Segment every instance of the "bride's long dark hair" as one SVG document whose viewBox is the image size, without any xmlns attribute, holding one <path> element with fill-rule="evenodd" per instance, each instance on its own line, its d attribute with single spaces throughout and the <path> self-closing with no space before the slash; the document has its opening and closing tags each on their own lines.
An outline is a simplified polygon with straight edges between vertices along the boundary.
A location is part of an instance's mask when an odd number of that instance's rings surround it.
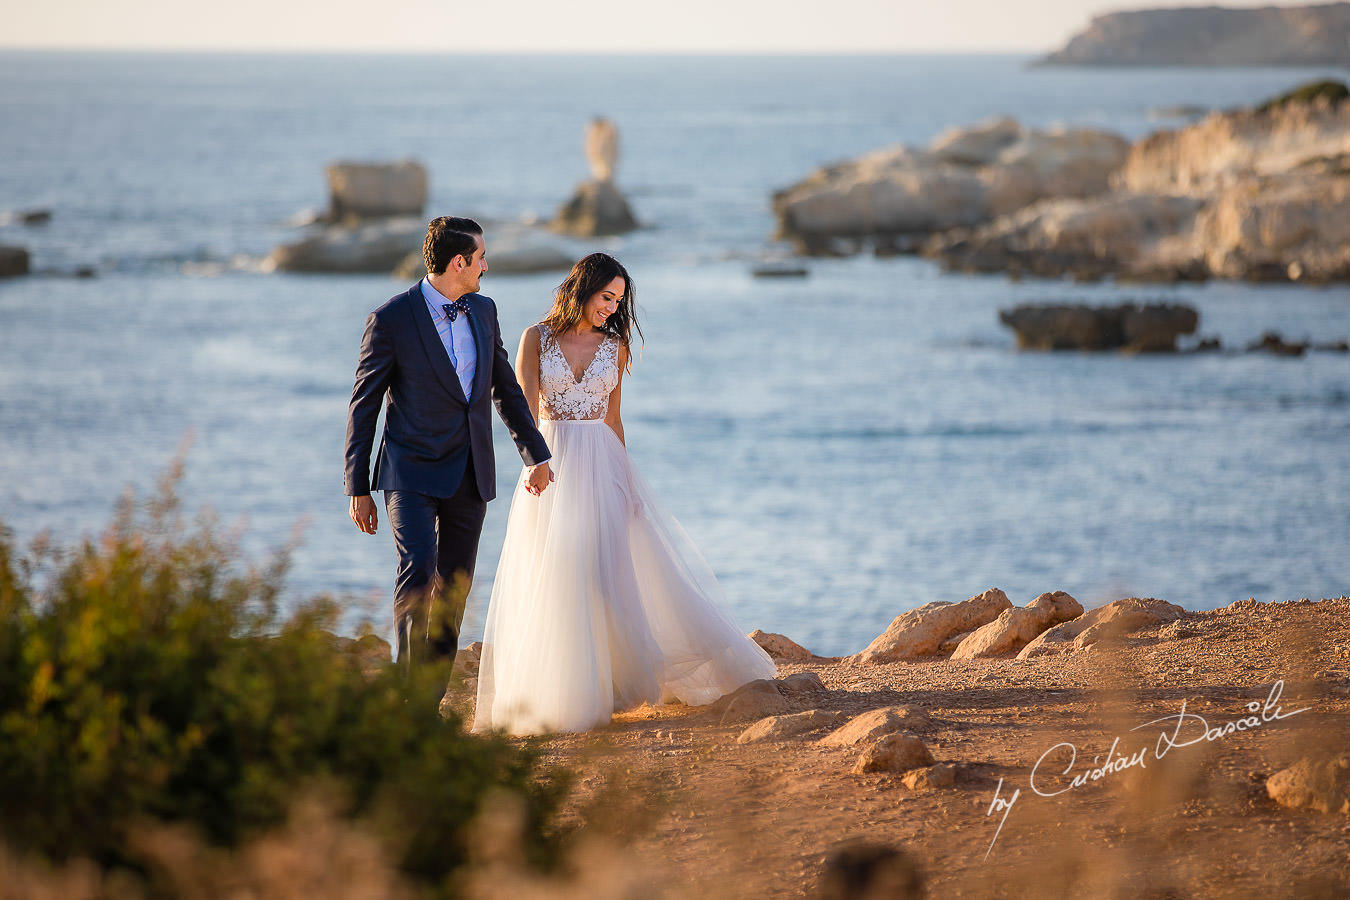
<svg viewBox="0 0 1350 900">
<path fill-rule="evenodd" d="M 604 289 L 616 276 L 624 280 L 624 290 L 615 312 L 609 316 L 601 330 L 604 334 L 617 338 L 629 352 L 628 364 L 631 368 L 631 335 L 635 330 L 640 338 L 643 334 L 636 318 L 635 303 L 635 286 L 625 267 L 615 258 L 602 252 L 595 252 L 578 261 L 562 284 L 556 289 L 553 306 L 543 321 L 556 334 L 566 333 L 582 323 L 584 307 L 587 300 Z"/>
</svg>

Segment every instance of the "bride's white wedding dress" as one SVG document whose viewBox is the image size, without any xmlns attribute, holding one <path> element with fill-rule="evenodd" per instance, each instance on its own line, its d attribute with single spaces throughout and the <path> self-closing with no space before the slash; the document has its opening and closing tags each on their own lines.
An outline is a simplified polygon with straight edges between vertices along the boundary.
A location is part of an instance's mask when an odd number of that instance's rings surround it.
<svg viewBox="0 0 1350 900">
<path fill-rule="evenodd" d="M 556 481 L 538 497 L 527 492 L 524 472 L 513 495 L 503 547 L 490 599 L 480 660 L 474 733 L 498 728 L 514 735 L 586 730 L 608 722 L 612 713 L 644 702 L 705 704 L 752 680 L 776 676 L 776 664 L 724 611 L 715 576 L 680 525 L 660 504 L 632 464 L 624 444 L 604 421 L 610 394 L 619 381 L 618 339 L 605 337 L 579 382 L 547 326 L 540 324 L 539 426 L 551 450 Z"/>
</svg>

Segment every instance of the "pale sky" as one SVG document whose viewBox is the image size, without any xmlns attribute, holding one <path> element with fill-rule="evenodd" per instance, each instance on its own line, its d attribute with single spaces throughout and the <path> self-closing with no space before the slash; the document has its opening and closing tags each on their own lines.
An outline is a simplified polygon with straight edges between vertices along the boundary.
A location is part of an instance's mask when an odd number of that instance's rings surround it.
<svg viewBox="0 0 1350 900">
<path fill-rule="evenodd" d="M 225 0 L 206 4 L 181 0 L 11 0 L 7 5 L 0 47 L 192 50 L 280 50 L 295 51 L 601 53 L 660 52 L 764 53 L 1045 51 L 1056 48 L 1097 13 L 1127 8 L 1207 4 L 1203 0 L 1127 3 L 1098 0 L 828 0 L 763 2 L 752 0 L 546 0 L 451 2 L 447 0 Z M 1230 0 L 1226 6 L 1272 5 L 1270 0 Z"/>
</svg>

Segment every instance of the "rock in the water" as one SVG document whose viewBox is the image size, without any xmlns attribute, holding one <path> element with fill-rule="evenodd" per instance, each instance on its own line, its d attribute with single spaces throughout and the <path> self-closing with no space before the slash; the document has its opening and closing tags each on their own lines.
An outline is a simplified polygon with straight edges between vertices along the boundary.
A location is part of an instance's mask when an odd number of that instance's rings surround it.
<svg viewBox="0 0 1350 900">
<path fill-rule="evenodd" d="M 819 744 L 826 747 L 848 747 L 875 741 L 886 734 L 902 731 L 920 732 L 931 726 L 931 719 L 926 711 L 919 707 L 910 705 L 900 705 L 873 710 L 857 715 L 841 726 L 820 739 Z"/>
<path fill-rule="evenodd" d="M 392 219 L 387 221 L 351 227 L 335 227 L 293 243 L 276 247 L 262 264 L 265 271 L 348 273 L 390 273 L 412 252 L 421 247 L 428 226 L 420 219 Z"/>
<path fill-rule="evenodd" d="M 926 150 L 902 146 L 877 150 L 853 160 L 822 167 L 798 183 L 774 194 L 779 236 L 793 241 L 803 252 L 820 254 L 857 251 L 870 241 L 879 252 L 912 252 L 924 236 L 951 229 L 972 227 L 1046 197 L 1088 196 L 1108 190 L 1108 177 L 1124 160 L 1130 144 L 1116 135 L 1087 130 L 1030 131 L 1010 119 L 999 119 L 941 133 Z"/>
<path fill-rule="evenodd" d="M 1076 618 L 1084 613 L 1081 606 L 1070 594 L 1060 591 L 1042 594 L 1025 607 L 1005 609 L 997 619 L 979 628 L 961 643 L 953 652 L 952 659 L 970 659 L 994 657 L 1016 652 L 1048 628 Z"/>
<path fill-rule="evenodd" d="M 587 159 L 594 179 L 598 181 L 612 181 L 619 157 L 618 131 L 612 121 L 604 117 L 596 116 L 588 123 L 584 143 Z"/>
<path fill-rule="evenodd" d="M 809 270 L 804 266 L 798 264 L 779 261 L 761 263 L 752 268 L 752 275 L 757 278 L 776 278 L 785 277 L 790 278 L 805 277 L 809 276 Z"/>
<path fill-rule="evenodd" d="M 832 849 L 825 861 L 819 884 L 814 895 L 815 900 L 921 900 L 926 894 L 921 867 L 915 859 L 899 848 L 853 839 Z"/>
<path fill-rule="evenodd" d="M 561 239 L 533 229 L 510 226 L 492 230 L 486 237 L 490 274 L 528 274 L 551 271 L 567 271 L 579 257 L 569 247 L 563 246 Z M 404 279 L 418 279 L 427 273 L 421 248 L 410 251 L 394 270 L 395 276 Z"/>
<path fill-rule="evenodd" d="M 0 277 L 15 277 L 30 274 L 30 257 L 28 252 L 25 248 L 13 246 L 0 245 Z"/>
<path fill-rule="evenodd" d="M 1306 342 L 1286 342 L 1277 332 L 1265 332 L 1260 340 L 1249 344 L 1246 348 L 1248 352 L 1266 352 L 1273 355 L 1301 357 L 1307 350 L 1310 345 Z"/>
<path fill-rule="evenodd" d="M 1188 612 L 1179 606 L 1154 598 L 1125 598 L 1088 611 L 1077 618 L 1048 629 L 1022 648 L 1016 658 L 1021 659 L 1073 650 L 1080 650 L 1103 640 L 1111 640 L 1142 629 L 1184 618 Z"/>
<path fill-rule="evenodd" d="M 883 663 L 934 655 L 946 639 L 955 634 L 972 630 L 993 620 L 1004 610 L 1013 606 L 1002 590 L 991 588 L 981 594 L 958 603 L 935 601 L 901 615 L 894 619 L 885 632 L 877 637 L 861 652 L 847 658 L 847 662 L 869 664 Z"/>
<path fill-rule="evenodd" d="M 757 629 L 747 635 L 772 657 L 777 660 L 801 661 L 811 659 L 813 655 L 810 651 L 781 634 L 769 633 Z"/>
<path fill-rule="evenodd" d="M 956 772 L 956 764 L 949 762 L 945 762 L 918 769 L 913 769 L 905 773 L 901 780 L 903 785 L 910 790 L 929 790 L 952 786 L 955 782 Z"/>
<path fill-rule="evenodd" d="M 782 740 L 831 726 L 837 723 L 840 717 L 839 713 L 815 709 L 811 709 L 799 713 L 766 717 L 751 725 L 738 737 L 737 742 L 743 744 L 771 740 Z"/>
<path fill-rule="evenodd" d="M 1350 815 L 1350 755 L 1342 754 L 1336 757 L 1316 762 L 1306 758 L 1268 778 L 1265 784 L 1270 797 L 1285 807 L 1310 809 L 1325 813 Z"/>
<path fill-rule="evenodd" d="M 612 182 L 591 180 L 581 184 L 570 199 L 563 205 L 548 226 L 552 231 L 577 237 L 590 237 L 621 234 L 635 229 L 639 226 L 626 198 Z"/>
<path fill-rule="evenodd" d="M 36 226 L 49 224 L 53 214 L 51 209 L 36 209 L 20 210 L 10 215 L 10 220 L 26 226 Z"/>
<path fill-rule="evenodd" d="M 790 712 L 790 705 L 772 679 L 758 679 L 744 685 L 725 697 L 715 702 L 714 707 L 722 709 L 721 724 L 757 719 Z"/>
<path fill-rule="evenodd" d="M 428 192 L 428 174 L 421 164 L 409 159 L 392 163 L 336 162 L 325 167 L 331 201 L 327 215 L 328 221 L 354 223 L 360 220 L 402 216 L 422 216 Z"/>
<path fill-rule="evenodd" d="M 1034 350 L 1095 350 L 1122 349 L 1129 352 L 1174 352 L 1179 335 L 1194 333 L 1200 317 L 1193 308 L 1178 304 L 1149 304 L 1141 306 L 1131 303 L 1115 306 L 1096 307 L 1083 305 L 1024 305 L 1000 312 L 1000 320 L 1015 331 L 1019 348 Z"/>
<path fill-rule="evenodd" d="M 921 740 L 915 735 L 903 732 L 895 732 L 883 736 L 862 752 L 852 770 L 856 774 L 875 772 L 903 772 L 913 769 L 932 765 L 934 761 L 931 754 Z"/>
</svg>

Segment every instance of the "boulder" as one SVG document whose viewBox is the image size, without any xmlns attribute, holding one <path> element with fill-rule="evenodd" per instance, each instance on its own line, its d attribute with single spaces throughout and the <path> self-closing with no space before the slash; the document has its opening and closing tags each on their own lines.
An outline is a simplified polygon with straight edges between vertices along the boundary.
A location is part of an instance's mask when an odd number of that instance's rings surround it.
<svg viewBox="0 0 1350 900">
<path fill-rule="evenodd" d="M 453 671 L 468 677 L 477 677 L 479 670 L 483 645 L 482 641 L 476 641 L 467 646 L 458 649 L 453 666 Z"/>
<path fill-rule="evenodd" d="M 1341 754 L 1336 757 L 1317 761 L 1305 758 L 1267 778 L 1266 787 L 1268 795 L 1282 806 L 1297 809 L 1310 809 L 1324 813 L 1350 815 L 1350 754 Z"/>
<path fill-rule="evenodd" d="M 487 236 L 487 251 L 489 259 L 489 272 L 495 274 L 529 274 L 552 271 L 568 271 L 580 256 L 557 238 L 533 229 L 508 226 L 494 229 Z M 406 280 L 418 279 L 427 273 L 422 249 L 411 250 L 393 270 L 396 277 Z"/>
<path fill-rule="evenodd" d="M 721 709 L 720 721 L 723 725 L 734 722 L 760 719 L 789 712 L 791 707 L 774 681 L 769 679 L 758 679 L 744 685 L 713 704 L 714 711 Z"/>
<path fill-rule="evenodd" d="M 1112 640 L 1142 629 L 1184 618 L 1187 614 L 1186 610 L 1168 602 L 1152 598 L 1125 598 L 1088 611 L 1079 617 L 1046 630 L 1019 651 L 1017 658 L 1023 659 L 1081 649 L 1103 640 Z"/>
<path fill-rule="evenodd" d="M 772 657 L 777 660 L 795 661 L 812 659 L 813 655 L 810 651 L 781 634 L 769 633 L 756 629 L 747 635 Z"/>
<path fill-rule="evenodd" d="M 899 705 L 869 711 L 855 716 L 843 725 L 821 738 L 818 743 L 824 747 L 849 747 L 864 743 L 874 742 L 883 735 L 901 731 L 921 732 L 931 726 L 931 720 L 927 712 L 920 707 L 909 705 Z"/>
<path fill-rule="evenodd" d="M 391 273 L 411 252 L 418 251 L 426 235 L 427 223 L 419 219 L 396 219 L 347 227 L 333 227 L 296 242 L 277 246 L 262 263 L 264 271 L 344 273 Z"/>
<path fill-rule="evenodd" d="M 1174 352 L 1179 335 L 1194 333 L 1200 317 L 1193 308 L 1179 304 L 1148 304 L 1142 306 L 1131 304 L 1097 307 L 1073 304 L 1038 305 L 1031 304 L 1000 311 L 1000 320 L 1016 333 L 1019 348 L 1033 350 L 1096 350 L 1121 349 L 1131 352 Z"/>
<path fill-rule="evenodd" d="M 550 230 L 575 237 L 592 237 L 621 234 L 637 229 L 638 223 L 626 199 L 620 190 L 610 181 L 591 180 L 580 184 L 570 199 L 566 201 L 549 224 Z"/>
<path fill-rule="evenodd" d="M 756 722 L 745 730 L 737 739 L 738 743 L 742 744 L 773 740 L 782 740 L 834 725 L 838 722 L 841 714 L 817 709 L 812 709 L 793 714 L 769 716 Z"/>
<path fill-rule="evenodd" d="M 915 735 L 903 732 L 885 734 L 864 750 L 857 760 L 852 770 L 855 775 L 873 772 L 888 772 L 897 773 L 932 765 L 934 761 L 931 754 L 921 740 Z"/>
<path fill-rule="evenodd" d="M 1070 595 L 1061 591 L 1042 594 L 1025 607 L 1006 609 L 993 621 L 977 629 L 958 646 L 952 655 L 951 659 L 970 659 L 994 657 L 1014 653 L 1050 627 L 1076 618 L 1084 613 L 1081 605 Z"/>
<path fill-rule="evenodd" d="M 935 655 L 944 641 L 953 635 L 972 630 L 993 620 L 1004 610 L 1013 606 L 1002 590 L 992 588 L 962 602 L 936 601 L 896 617 L 884 633 L 875 638 L 862 652 L 846 658 L 849 663 L 878 664 Z"/>
<path fill-rule="evenodd" d="M 817 673 L 809 670 L 789 675 L 774 682 L 782 694 L 790 699 L 808 695 L 815 695 L 824 693 L 828 690 Z"/>
<path fill-rule="evenodd" d="M 910 790 L 929 790 L 952 786 L 955 782 L 956 774 L 956 764 L 947 762 L 911 770 L 905 773 L 901 780 L 902 784 Z"/>
<path fill-rule="evenodd" d="M 963 166 L 986 166 L 996 161 L 1003 150 L 1018 141 L 1022 134 L 1022 128 L 1016 119 L 1004 116 L 981 121 L 969 126 L 948 128 L 935 137 L 929 145 L 929 152 L 934 159 Z"/>
<path fill-rule="evenodd" d="M 1310 345 L 1306 342 L 1286 342 L 1277 332 L 1265 332 L 1260 340 L 1249 344 L 1246 348 L 1248 352 L 1263 352 L 1281 356 L 1302 356 Z"/>
<path fill-rule="evenodd" d="M 0 245 L 0 277 L 15 277 L 30 274 L 30 254 L 25 248 L 14 246 Z"/>
<path fill-rule="evenodd" d="M 353 223 L 367 219 L 403 216 L 422 216 L 428 193 L 428 175 L 422 164 L 410 160 L 389 163 L 339 161 L 328 165 L 325 170 L 329 191 L 329 207 L 326 217 L 328 221 Z"/>
</svg>

